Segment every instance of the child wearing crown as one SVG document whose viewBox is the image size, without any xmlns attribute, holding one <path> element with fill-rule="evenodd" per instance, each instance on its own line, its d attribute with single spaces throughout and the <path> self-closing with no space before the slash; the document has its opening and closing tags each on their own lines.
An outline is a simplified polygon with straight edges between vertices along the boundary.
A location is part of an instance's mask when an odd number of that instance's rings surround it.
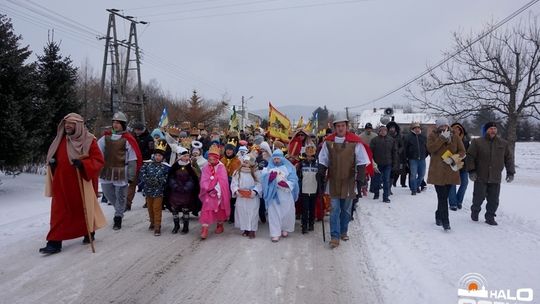
<svg viewBox="0 0 540 304">
<path fill-rule="evenodd" d="M 167 163 L 163 162 L 167 147 L 166 140 L 158 139 L 154 149 L 154 153 L 151 160 L 145 161 L 140 171 L 141 179 L 145 183 L 144 191 L 150 222 L 149 230 L 153 230 L 155 236 L 159 236 L 161 229 L 162 209 L 162 205 L 164 193 L 164 189 L 167 182 L 169 167 Z"/>
<path fill-rule="evenodd" d="M 262 189 L 260 181 L 260 174 L 253 156 L 247 154 L 242 157 L 242 165 L 233 175 L 231 181 L 231 192 L 233 197 L 236 197 L 235 220 L 235 226 L 243 231 L 242 235 L 253 239 L 258 228 L 259 206 L 259 197 L 262 192 Z"/>
<path fill-rule="evenodd" d="M 202 225 L 201 232 L 201 239 L 207 239 L 210 224 L 217 223 L 215 233 L 219 234 L 224 232 L 223 222 L 230 216 L 230 191 L 226 167 L 219 161 L 220 155 L 220 151 L 218 147 L 213 145 L 208 152 L 208 164 L 202 169 L 200 183 L 200 191 L 199 195 L 202 205 L 199 221 Z"/>
</svg>

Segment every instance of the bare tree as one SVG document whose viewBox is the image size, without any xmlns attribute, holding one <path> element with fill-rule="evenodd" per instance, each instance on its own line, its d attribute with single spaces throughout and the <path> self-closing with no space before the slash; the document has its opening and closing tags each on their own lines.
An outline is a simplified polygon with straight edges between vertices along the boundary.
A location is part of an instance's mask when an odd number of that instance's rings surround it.
<svg viewBox="0 0 540 304">
<path fill-rule="evenodd" d="M 464 38 L 462 34 L 454 33 L 455 49 L 446 55 L 454 54 L 457 50 L 463 50 L 443 66 L 439 72 L 433 71 L 419 82 L 421 90 L 419 94 L 409 90 L 411 98 L 420 102 L 424 108 L 435 112 L 440 115 L 451 116 L 457 119 L 463 119 L 472 116 L 481 109 L 491 109 L 506 123 L 507 137 L 513 151 L 517 137 L 516 129 L 519 118 L 533 118 L 540 119 L 540 101 L 538 97 L 540 93 L 540 30 L 537 18 L 531 15 L 512 28 L 505 31 L 491 33 L 477 43 L 469 46 L 475 37 L 468 37 Z"/>
</svg>

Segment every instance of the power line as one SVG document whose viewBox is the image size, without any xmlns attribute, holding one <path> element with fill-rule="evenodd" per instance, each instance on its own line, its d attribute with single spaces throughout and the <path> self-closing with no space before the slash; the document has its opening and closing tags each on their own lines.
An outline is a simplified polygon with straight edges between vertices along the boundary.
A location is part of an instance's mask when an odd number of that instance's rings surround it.
<svg viewBox="0 0 540 304">
<path fill-rule="evenodd" d="M 381 96 L 363 104 L 347 107 L 345 108 L 351 109 L 356 108 L 363 107 L 376 102 L 385 98 L 397 92 L 411 84 L 434 70 L 450 60 L 465 50 L 469 48 L 474 44 L 481 40 L 520 14 L 535 4 L 540 1 L 540 0 L 532 0 L 508 16 L 497 23 L 487 31 L 476 38 L 464 46 L 445 58 L 441 60 L 435 65 L 427 69 L 423 72 L 396 88 L 386 93 Z"/>
<path fill-rule="evenodd" d="M 167 12 L 145 15 L 142 17 L 146 17 L 161 16 L 168 15 L 181 14 L 193 12 L 210 10 L 217 9 L 235 7 L 237 7 L 255 5 L 263 3 L 267 3 L 279 1 L 283 1 L 281 0 L 257 0 L 259 1 L 254 1 L 244 2 L 229 4 L 225 4 L 217 6 L 209 7 L 196 8 L 192 9 L 184 10 L 171 11 Z"/>
<path fill-rule="evenodd" d="M 210 2 L 218 2 L 223 0 L 210 0 L 206 1 L 196 0 L 197 1 L 180 2 L 166 3 L 157 5 L 145 6 L 131 8 L 127 8 L 126 11 L 143 10 L 165 7 L 178 6 L 183 6 L 191 4 L 198 4 Z"/>
<path fill-rule="evenodd" d="M 174 18 L 161 20 L 157 20 L 151 21 L 154 23 L 189 20 L 216 17 L 238 15 L 266 12 L 280 11 L 285 10 L 306 8 L 319 7 L 325 7 L 338 5 L 353 4 L 370 1 L 372 0 L 348 0 L 350 1 L 327 2 L 312 4 L 292 6 L 274 8 L 258 9 L 226 13 L 215 14 L 189 17 Z"/>
<path fill-rule="evenodd" d="M 6 8 L 11 10 L 11 13 L 28 22 L 41 27 L 51 26 L 60 30 L 61 32 L 68 33 L 71 38 L 75 40 L 86 44 L 96 48 L 102 49 L 102 44 L 95 40 L 100 32 L 83 24 L 77 25 L 72 24 L 71 19 L 59 13 L 53 12 L 57 17 L 42 11 L 38 8 L 29 7 L 28 5 L 17 3 L 12 0 L 7 1 L 29 11 L 36 16 L 31 17 L 26 13 L 14 8 L 7 6 L 3 6 L 2 9 Z M 189 72 L 184 68 L 150 52 L 146 51 L 140 48 L 141 53 L 147 54 L 147 59 L 153 60 L 154 64 L 159 66 L 158 70 L 165 71 L 175 76 L 179 74 L 185 74 L 184 79 L 190 82 L 190 78 L 197 83 L 201 84 L 222 94 L 223 89 L 216 85 L 208 81 L 204 80 L 199 76 Z M 176 71 L 171 69 L 171 67 L 177 69 Z M 33 3 L 31 0 L 26 1 Z"/>
</svg>

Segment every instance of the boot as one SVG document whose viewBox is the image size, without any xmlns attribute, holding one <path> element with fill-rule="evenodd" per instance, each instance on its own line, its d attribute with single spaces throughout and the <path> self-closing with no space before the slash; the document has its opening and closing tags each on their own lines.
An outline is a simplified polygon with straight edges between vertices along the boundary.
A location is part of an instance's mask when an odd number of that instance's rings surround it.
<svg viewBox="0 0 540 304">
<path fill-rule="evenodd" d="M 249 239 L 254 239 L 256 237 L 255 232 L 256 231 L 249 231 Z"/>
<path fill-rule="evenodd" d="M 245 230 L 244 231 L 242 234 L 242 236 L 246 236 L 245 237 L 249 236 L 249 231 Z"/>
<path fill-rule="evenodd" d="M 203 239 L 203 240 L 207 238 L 208 236 L 208 226 L 202 226 L 201 231 L 201 239 Z"/>
<path fill-rule="evenodd" d="M 160 236 L 161 234 L 160 232 L 161 228 L 160 226 L 156 226 L 154 232 L 154 236 Z"/>
<path fill-rule="evenodd" d="M 330 247 L 333 249 L 338 247 L 340 242 L 339 239 L 332 239 L 330 242 Z"/>
<path fill-rule="evenodd" d="M 309 231 L 314 231 L 314 221 L 312 221 L 309 223 L 308 230 Z"/>
<path fill-rule="evenodd" d="M 375 193 L 373 199 L 375 200 L 379 199 L 379 193 Z"/>
<path fill-rule="evenodd" d="M 148 228 L 148 230 L 154 230 L 154 224 L 151 223 Z"/>
<path fill-rule="evenodd" d="M 188 220 L 184 220 L 183 222 L 183 226 L 182 229 L 181 234 L 187 234 L 189 231 L 189 222 Z"/>
<path fill-rule="evenodd" d="M 173 218 L 174 223 L 174 227 L 172 231 L 173 234 L 179 233 L 178 232 L 180 228 L 179 222 L 179 218 Z"/>
<path fill-rule="evenodd" d="M 478 222 L 479 212 L 472 211 L 471 213 L 471 217 L 472 221 Z"/>
<path fill-rule="evenodd" d="M 113 219 L 114 223 L 113 228 L 113 230 L 120 230 L 121 228 L 122 221 L 122 217 L 118 216 L 115 216 Z"/>
<path fill-rule="evenodd" d="M 45 247 L 39 249 L 39 252 L 43 254 L 53 254 L 58 253 L 61 251 L 62 245 L 62 241 L 48 241 Z"/>
<path fill-rule="evenodd" d="M 218 223 L 215 230 L 215 234 L 220 234 L 224 232 L 224 228 L 223 223 Z"/>
<path fill-rule="evenodd" d="M 301 233 L 303 234 L 307 234 L 308 232 L 308 230 L 306 226 L 302 225 L 302 228 Z"/>
<path fill-rule="evenodd" d="M 490 225 L 493 226 L 497 226 L 498 224 L 495 220 L 494 218 L 490 217 L 491 218 L 486 218 L 485 222 Z"/>
<path fill-rule="evenodd" d="M 89 244 L 90 242 L 90 240 L 88 236 L 89 235 L 85 235 L 83 239 L 83 243 L 82 241 L 83 244 Z M 95 239 L 95 232 L 91 232 L 91 235 L 90 233 L 92 241 L 96 240 Z"/>
<path fill-rule="evenodd" d="M 447 231 L 451 230 L 450 224 L 448 223 L 443 223 L 443 228 L 446 232 Z"/>
<path fill-rule="evenodd" d="M 436 225 L 438 226 L 442 226 L 442 220 L 437 218 L 436 219 Z"/>
</svg>

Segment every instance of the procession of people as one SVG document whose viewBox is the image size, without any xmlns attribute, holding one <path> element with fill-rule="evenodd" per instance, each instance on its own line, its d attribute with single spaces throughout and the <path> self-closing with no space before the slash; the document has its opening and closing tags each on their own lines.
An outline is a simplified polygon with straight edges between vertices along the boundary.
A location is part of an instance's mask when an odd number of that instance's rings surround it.
<svg viewBox="0 0 540 304">
<path fill-rule="evenodd" d="M 502 170 L 506 168 L 506 181 L 511 182 L 515 173 L 513 159 L 507 142 L 497 135 L 497 123 L 491 122 L 484 126 L 485 136 L 471 140 L 461 123 L 451 123 L 445 118 L 437 119 L 435 127 L 424 135 L 419 122 L 412 122 L 407 131 L 393 121 L 374 130 L 371 123 L 366 124 L 363 132 L 356 134 L 347 117 L 337 115 L 324 131 L 317 134 L 300 126 L 290 133 L 288 144 L 271 136 L 261 128 L 237 131 L 206 130 L 201 122 L 195 127 L 164 126 L 150 132 L 143 122 L 130 122 L 124 113 L 116 112 L 111 119 L 111 131 L 107 131 L 98 139 L 86 129 L 83 116 L 73 113 L 69 114 L 58 124 L 57 135 L 48 152 L 46 194 L 52 198 L 50 227 L 46 246 L 39 250 L 43 255 L 61 252 L 63 240 L 83 237 L 83 243 L 93 244 L 96 230 L 106 226 L 106 220 L 97 199 L 99 181 L 104 197 L 114 208 L 112 229 L 121 231 L 126 215 L 133 207 L 133 199 L 137 190 L 144 196 L 149 219 L 148 228 L 156 237 L 166 232 L 177 234 L 182 223 L 181 235 L 189 233 L 190 218 L 197 218 L 200 224 L 198 234 L 202 240 L 215 237 L 224 232 L 229 222 L 244 238 L 253 239 L 260 236 L 257 232 L 260 224 L 268 224 L 270 241 L 278 242 L 295 232 L 296 221 L 300 220 L 301 234 L 307 234 L 315 230 L 314 223 L 329 215 L 331 249 L 350 239 L 348 227 L 359 199 L 371 192 L 374 200 L 379 200 L 382 191 L 382 203 L 391 204 L 392 188 L 399 179 L 401 187 L 408 187 L 414 197 L 425 190 L 426 159 L 430 156 L 427 184 L 433 184 L 437 194 L 435 224 L 450 231 L 449 210 L 456 211 L 462 208 L 468 178 L 475 183 L 471 219 L 477 222 L 483 200 L 487 199 L 486 224 L 495 225 Z M 172 212 L 172 223 L 162 222 L 162 212 Z"/>
</svg>

